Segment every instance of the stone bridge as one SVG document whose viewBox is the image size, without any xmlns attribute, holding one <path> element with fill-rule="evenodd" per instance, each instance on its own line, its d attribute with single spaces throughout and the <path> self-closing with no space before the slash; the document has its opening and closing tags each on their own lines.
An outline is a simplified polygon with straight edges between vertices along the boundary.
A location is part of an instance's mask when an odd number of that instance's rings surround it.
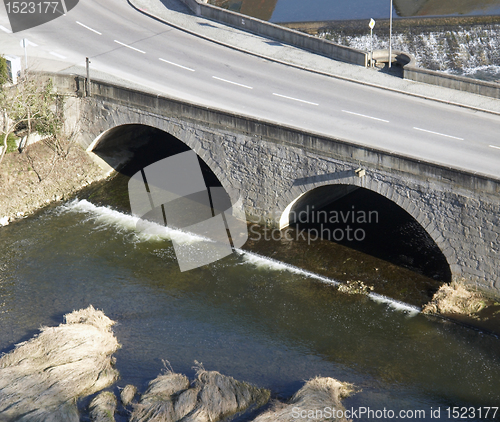
<svg viewBox="0 0 500 422">
<path fill-rule="evenodd" d="M 500 296 L 500 269 L 498 263 L 500 247 L 500 181 L 493 179 L 357 145 L 322 135 L 304 132 L 293 128 L 201 106 L 178 100 L 94 81 L 92 85 L 92 97 L 84 97 L 82 93 L 82 78 L 56 77 L 56 84 L 69 92 L 76 89 L 81 95 L 73 104 L 71 113 L 75 121 L 79 121 L 79 142 L 90 151 L 96 152 L 108 165 L 117 168 L 130 152 L 130 144 L 139 149 L 141 142 L 141 131 L 155 127 L 171 136 L 149 144 L 148 148 L 163 148 L 172 136 L 195 151 L 217 177 L 234 203 L 241 194 L 248 217 L 257 217 L 267 224 L 284 228 L 289 222 L 289 215 L 314 204 L 317 208 L 357 188 L 363 188 L 377 193 L 395 203 L 413 217 L 425 230 L 442 252 L 451 269 L 451 278 L 473 284 Z"/>
</svg>

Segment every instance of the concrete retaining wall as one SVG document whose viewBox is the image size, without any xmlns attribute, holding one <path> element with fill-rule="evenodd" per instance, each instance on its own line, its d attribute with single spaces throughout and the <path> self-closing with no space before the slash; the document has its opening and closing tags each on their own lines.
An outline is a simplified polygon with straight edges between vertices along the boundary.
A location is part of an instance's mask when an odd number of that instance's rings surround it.
<svg viewBox="0 0 500 422">
<path fill-rule="evenodd" d="M 429 84 L 436 85 L 462 91 L 470 92 L 476 94 L 490 97 L 500 99 L 500 84 L 478 80 L 471 78 L 463 77 L 425 69 L 414 66 L 408 65 L 404 67 L 404 79 L 408 79 Z"/>
<path fill-rule="evenodd" d="M 406 79 L 453 89 L 490 97 L 500 99 L 500 84 L 496 83 L 483 81 L 466 77 L 448 74 L 441 72 L 429 70 L 417 67 L 415 59 L 411 54 L 399 51 L 392 51 L 392 62 L 398 63 L 403 69 L 403 77 Z M 376 50 L 374 53 L 374 59 L 378 62 L 388 62 L 388 50 Z"/>
<path fill-rule="evenodd" d="M 244 15 L 195 0 L 182 0 L 195 14 L 210 19 L 269 38 L 288 44 L 341 61 L 362 66 L 367 66 L 368 53 L 362 51 L 333 43 L 329 41 L 255 18 Z"/>
</svg>

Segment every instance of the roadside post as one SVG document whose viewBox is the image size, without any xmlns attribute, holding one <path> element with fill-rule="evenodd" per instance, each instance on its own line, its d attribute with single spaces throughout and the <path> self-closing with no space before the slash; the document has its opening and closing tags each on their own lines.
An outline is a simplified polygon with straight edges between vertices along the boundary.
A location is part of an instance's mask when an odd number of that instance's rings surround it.
<svg viewBox="0 0 500 422">
<path fill-rule="evenodd" d="M 28 67 L 27 50 L 28 39 L 24 38 L 21 40 L 21 47 L 25 48 L 24 49 L 25 61 L 25 72 L 24 74 L 26 75 Z"/>
<path fill-rule="evenodd" d="M 90 73 L 90 69 L 89 67 L 90 61 L 88 57 L 86 57 L 86 96 L 89 97 L 91 96 L 91 88 Z"/>
</svg>

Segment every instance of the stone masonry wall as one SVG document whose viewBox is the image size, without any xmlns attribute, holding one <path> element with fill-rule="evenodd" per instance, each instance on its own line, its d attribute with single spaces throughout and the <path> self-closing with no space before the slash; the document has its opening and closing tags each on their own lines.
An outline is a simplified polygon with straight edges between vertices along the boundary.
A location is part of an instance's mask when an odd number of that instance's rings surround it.
<svg viewBox="0 0 500 422">
<path fill-rule="evenodd" d="M 317 187 L 329 184 L 343 184 L 359 186 L 377 192 L 398 204 L 417 220 L 426 230 L 443 252 L 450 265 L 453 280 L 464 280 L 500 297 L 500 270 L 497 264 L 500 250 L 500 197 L 497 192 L 463 188 L 461 181 L 409 173 L 402 164 L 392 165 L 401 169 L 387 169 L 387 157 L 375 159 L 365 151 L 366 160 L 351 156 L 339 157 L 336 153 L 291 145 L 288 141 L 296 136 L 291 129 L 280 141 L 251 133 L 240 133 L 217 122 L 209 123 L 162 115 L 98 98 L 83 98 L 80 141 L 87 148 L 103 132 L 123 124 L 142 124 L 158 128 L 172 134 L 193 149 L 208 165 L 219 179 L 234 202 L 241 193 L 248 215 L 270 225 L 277 225 L 285 208 L 301 194 Z M 365 177 L 358 177 L 354 171 L 359 167 L 367 169 Z"/>
</svg>

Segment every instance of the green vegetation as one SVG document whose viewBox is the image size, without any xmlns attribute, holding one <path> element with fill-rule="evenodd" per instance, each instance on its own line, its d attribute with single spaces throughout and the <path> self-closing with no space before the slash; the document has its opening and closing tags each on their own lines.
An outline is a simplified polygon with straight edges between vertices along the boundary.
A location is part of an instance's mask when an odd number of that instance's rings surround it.
<svg viewBox="0 0 500 422">
<path fill-rule="evenodd" d="M 0 90 L 2 89 L 5 84 L 9 81 L 9 77 L 8 70 L 7 61 L 4 57 L 0 55 Z"/>
<path fill-rule="evenodd" d="M 17 148 L 16 137 L 13 133 L 10 133 L 7 138 L 7 148 L 6 153 L 10 153 L 16 151 L 18 147 Z"/>
</svg>

